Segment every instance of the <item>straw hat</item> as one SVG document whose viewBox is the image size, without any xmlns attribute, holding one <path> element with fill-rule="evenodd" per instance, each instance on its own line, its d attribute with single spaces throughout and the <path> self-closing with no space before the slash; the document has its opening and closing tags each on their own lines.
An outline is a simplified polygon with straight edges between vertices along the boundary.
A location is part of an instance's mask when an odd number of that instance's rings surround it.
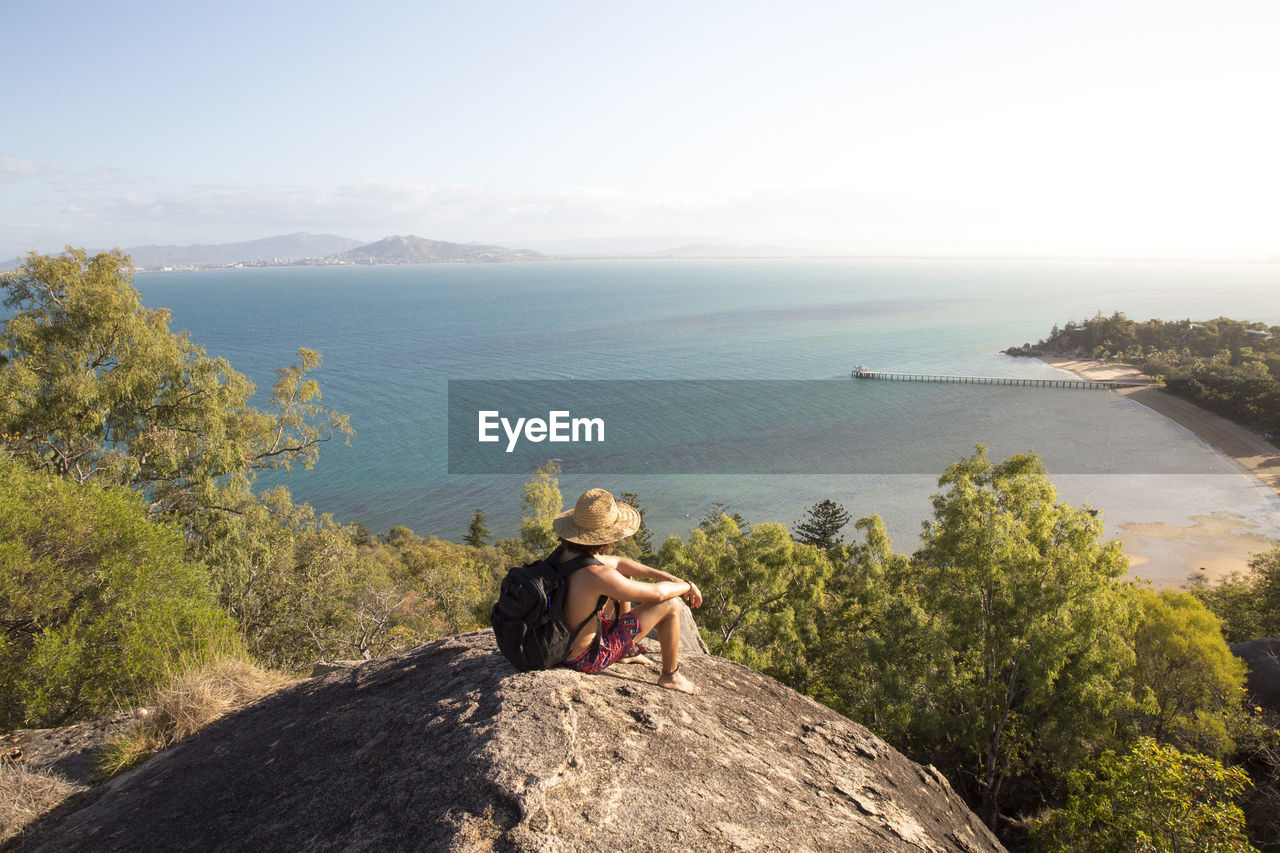
<svg viewBox="0 0 1280 853">
<path fill-rule="evenodd" d="M 616 501 L 609 491 L 599 488 L 593 488 L 583 493 L 579 498 L 574 509 L 560 514 L 552 522 L 553 531 L 562 539 L 579 544 L 590 545 L 608 544 L 619 541 L 635 533 L 639 528 L 641 520 L 639 513 L 634 507 Z"/>
</svg>

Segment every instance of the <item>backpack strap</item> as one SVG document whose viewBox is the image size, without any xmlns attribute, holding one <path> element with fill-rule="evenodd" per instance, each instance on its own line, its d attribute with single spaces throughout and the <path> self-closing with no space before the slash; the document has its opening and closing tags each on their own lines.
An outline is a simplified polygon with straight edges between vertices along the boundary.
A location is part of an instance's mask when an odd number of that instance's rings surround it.
<svg viewBox="0 0 1280 853">
<path fill-rule="evenodd" d="M 602 609 L 606 604 L 609 596 L 601 595 L 598 600 L 594 610 L 583 620 L 571 634 L 569 644 L 571 648 L 577 637 L 585 627 L 587 623 L 594 618 L 598 617 Z M 599 638 L 598 633 L 594 642 L 593 640 L 593 645 L 598 644 Z"/>
</svg>

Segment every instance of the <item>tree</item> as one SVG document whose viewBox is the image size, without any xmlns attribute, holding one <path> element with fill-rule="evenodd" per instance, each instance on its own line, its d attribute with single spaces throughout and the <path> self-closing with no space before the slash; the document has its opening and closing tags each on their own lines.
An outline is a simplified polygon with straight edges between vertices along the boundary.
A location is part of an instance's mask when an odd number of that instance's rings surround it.
<svg viewBox="0 0 1280 853">
<path fill-rule="evenodd" d="M 620 501 L 633 507 L 637 510 L 640 516 L 640 526 L 632 538 L 639 556 L 653 551 L 652 534 L 645 522 L 646 509 L 641 503 L 637 493 L 627 491 L 622 493 Z"/>
<path fill-rule="evenodd" d="M 413 616 L 410 623 L 423 641 L 485 627 L 498 593 L 489 568 L 472 550 L 464 546 L 431 538 L 414 543 L 403 548 L 399 578 L 408 588 L 407 612 Z"/>
<path fill-rule="evenodd" d="M 132 284 L 130 259 L 118 250 L 89 257 L 83 250 L 69 248 L 59 257 L 30 254 L 18 270 L 0 275 L 6 306 L 13 312 L 0 335 L 0 431 L 15 437 L 10 448 L 29 463 L 83 483 L 91 480 L 133 487 L 145 493 L 152 512 L 189 514 L 222 504 L 221 493 L 228 480 L 244 488 L 258 470 L 313 466 L 321 443 L 352 432 L 346 416 L 321 408 L 319 386 L 305 375 L 320 363 L 319 353 L 300 348 L 298 364 L 279 370 L 268 412 L 247 405 L 255 386 L 221 358 L 210 358 L 183 333 L 170 333 L 167 310 L 145 308 Z"/>
<path fill-rule="evenodd" d="M 731 512 L 723 502 L 712 502 L 704 512 L 699 521 L 698 527 L 705 531 L 710 532 L 718 528 L 722 516 L 728 516 L 740 529 L 748 526 L 744 518 L 737 511 Z"/>
<path fill-rule="evenodd" d="M 485 523 L 486 518 L 482 510 L 477 507 L 472 521 L 469 526 L 468 531 L 463 540 L 464 544 L 474 547 L 482 547 L 491 538 L 491 534 Z"/>
<path fill-rule="evenodd" d="M 123 488 L 90 483 L 80 486 L 46 472 L 33 472 L 0 449 L 0 728 L 57 726 L 114 711 L 144 698 L 173 671 L 223 653 L 239 653 L 232 625 L 216 604 L 205 567 L 186 560 L 184 535 L 174 524 L 151 522 L 137 495 Z"/>
<path fill-rule="evenodd" d="M 369 546 L 374 540 L 373 535 L 363 523 L 356 522 L 351 525 L 352 543 L 357 546 Z"/>
<path fill-rule="evenodd" d="M 699 615 L 701 631 L 712 652 L 746 664 L 804 691 L 810 677 L 804 650 L 813 640 L 813 631 L 825 581 L 832 569 L 826 555 L 817 549 L 796 543 L 782 525 L 765 523 L 745 530 L 724 514 L 712 529 L 694 529 L 687 542 L 671 536 L 659 553 L 659 564 L 667 571 L 696 582 L 705 596 Z"/>
<path fill-rule="evenodd" d="M 842 541 L 839 537 L 840 532 L 851 518 L 850 513 L 841 506 L 830 499 L 824 499 L 809 508 L 805 519 L 795 525 L 793 534 L 795 539 L 804 544 L 813 545 L 824 550 L 829 550 Z"/>
<path fill-rule="evenodd" d="M 1258 636 L 1269 637 L 1280 636 L 1280 542 L 1276 542 L 1274 546 L 1267 551 L 1254 555 L 1248 562 L 1249 575 L 1255 592 L 1255 600 L 1259 614 L 1259 628 L 1262 633 Z"/>
<path fill-rule="evenodd" d="M 347 630 L 359 631 L 351 623 L 350 603 L 366 592 L 365 603 L 375 607 L 373 593 L 386 587 L 385 581 L 361 562 L 351 531 L 306 504 L 295 504 L 286 488 L 279 486 L 257 497 L 246 493 L 210 519 L 192 549 L 210 567 L 213 585 L 221 605 L 235 620 L 245 644 L 257 659 L 281 668 L 302 669 L 350 644 L 343 639 Z"/>
<path fill-rule="evenodd" d="M 1069 853 L 1174 853 L 1193 850 L 1221 853 L 1248 853 L 1254 850 L 1246 838 L 1244 816 L 1234 800 L 1242 795 L 1249 784 L 1247 775 L 1237 768 L 1226 768 L 1210 757 L 1183 753 L 1144 736 L 1125 756 L 1108 751 L 1086 768 L 1072 773 L 1069 784 L 1070 795 L 1065 807 L 1039 820 L 1032 833 L 1038 847 Z"/>
<path fill-rule="evenodd" d="M 1255 638 L 1280 636 L 1280 541 L 1271 548 L 1255 555 L 1248 561 L 1248 571 L 1244 573 L 1234 572 L 1225 577 L 1215 586 L 1209 587 L 1202 577 L 1194 577 L 1187 585 L 1193 595 L 1206 605 L 1222 622 L 1222 629 L 1227 641 L 1232 643 Z"/>
<path fill-rule="evenodd" d="M 1234 748 L 1231 732 L 1242 711 L 1241 702 L 1245 679 L 1245 664 L 1230 651 L 1222 637 L 1219 620 L 1190 594 L 1170 589 L 1157 594 L 1148 589 L 1134 589 L 1142 613 L 1135 635 L 1136 675 L 1136 719 L 1140 733 L 1184 750 L 1194 750 L 1222 760 Z"/>
<path fill-rule="evenodd" d="M 523 488 L 523 502 L 521 538 L 530 549 L 536 553 L 545 554 L 554 548 L 558 540 L 552 528 L 552 522 L 561 511 L 562 497 L 558 487 L 558 479 L 561 469 L 553 459 L 536 470 L 532 478 Z"/>
<path fill-rule="evenodd" d="M 1211 585 L 1203 573 L 1197 573 L 1189 578 L 1183 586 L 1220 620 L 1222 633 L 1228 644 L 1268 636 L 1261 625 L 1268 616 L 1260 611 L 1252 577 L 1238 571 L 1231 571 Z"/>
<path fill-rule="evenodd" d="M 922 607 L 914 566 L 908 556 L 897 554 L 880 517 L 872 515 L 858 520 L 855 527 L 865 535 L 865 543 L 853 545 L 847 559 L 835 566 L 825 586 L 823 606 L 819 609 L 817 639 L 807 651 L 815 675 L 808 692 L 825 704 L 858 721 L 900 747 L 924 757 L 932 746 L 912 741 L 912 724 L 921 708 L 927 707 L 933 689 L 932 662 L 938 655 L 931 616 Z"/>
<path fill-rule="evenodd" d="M 1090 512 L 1056 502 L 1056 492 L 1038 456 L 1017 455 L 993 465 L 980 445 L 974 455 L 951 465 L 938 483 L 946 490 L 933 497 L 934 517 L 926 526 L 913 561 L 921 589 L 921 605 L 934 621 L 932 632 L 937 653 L 928 701 L 912 727 L 920 737 L 940 746 L 937 755 L 989 826 L 996 828 L 1010 781 L 1031 780 L 1038 770 L 1059 777 L 1080 764 L 1089 744 L 1106 743 L 1114 734 L 1113 712 L 1128 699 L 1127 679 L 1133 668 L 1134 603 L 1121 582 L 1129 567 L 1117 541 L 1101 542 L 1102 522 Z M 1034 798 L 1035 794 L 1024 789 L 1014 793 Z"/>
</svg>

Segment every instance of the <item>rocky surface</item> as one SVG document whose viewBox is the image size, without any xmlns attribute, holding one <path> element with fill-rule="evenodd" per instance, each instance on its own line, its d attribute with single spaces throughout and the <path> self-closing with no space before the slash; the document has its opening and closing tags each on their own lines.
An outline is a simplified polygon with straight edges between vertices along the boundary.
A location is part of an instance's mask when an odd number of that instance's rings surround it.
<svg viewBox="0 0 1280 853">
<path fill-rule="evenodd" d="M 1251 703 L 1280 713 L 1280 639 L 1272 638 L 1262 638 L 1235 643 L 1230 646 L 1232 652 L 1246 662 L 1248 669 L 1246 687 Z"/>
<path fill-rule="evenodd" d="M 934 769 L 915 765 L 863 728 L 748 668 L 708 655 L 685 655 L 681 669 L 704 690 L 697 698 L 659 688 L 654 668 L 632 663 L 592 677 L 564 669 L 524 674 L 512 671 L 486 631 L 455 637 L 290 686 L 227 718 L 99 789 L 95 801 L 51 819 L 25 848 L 46 851 L 178 850 L 717 851 L 994 851 L 1002 848 Z"/>
<path fill-rule="evenodd" d="M 16 766 L 55 773 L 73 783 L 86 787 L 96 778 L 95 753 L 101 745 L 130 726 L 140 712 L 124 712 L 111 716 L 58 728 L 18 730 L 0 736 L 0 761 Z"/>
</svg>

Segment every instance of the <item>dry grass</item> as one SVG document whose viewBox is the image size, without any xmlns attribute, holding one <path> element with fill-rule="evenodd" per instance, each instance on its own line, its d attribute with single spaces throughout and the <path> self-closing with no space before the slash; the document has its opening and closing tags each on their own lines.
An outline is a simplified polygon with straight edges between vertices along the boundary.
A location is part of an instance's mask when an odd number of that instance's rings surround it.
<svg viewBox="0 0 1280 853">
<path fill-rule="evenodd" d="M 110 778 L 134 766 L 154 754 L 193 734 L 223 716 L 241 708 L 289 683 L 285 675 L 265 670 L 240 658 L 227 658 L 179 675 L 157 693 L 153 709 L 143 715 L 131 729 L 104 744 L 98 760 L 101 780 Z"/>
<path fill-rule="evenodd" d="M 43 770 L 32 770 L 20 765 L 2 764 L 0 768 L 0 845 L 19 837 L 27 826 L 43 814 L 59 805 L 69 796 L 84 789 L 53 773 Z"/>
</svg>

